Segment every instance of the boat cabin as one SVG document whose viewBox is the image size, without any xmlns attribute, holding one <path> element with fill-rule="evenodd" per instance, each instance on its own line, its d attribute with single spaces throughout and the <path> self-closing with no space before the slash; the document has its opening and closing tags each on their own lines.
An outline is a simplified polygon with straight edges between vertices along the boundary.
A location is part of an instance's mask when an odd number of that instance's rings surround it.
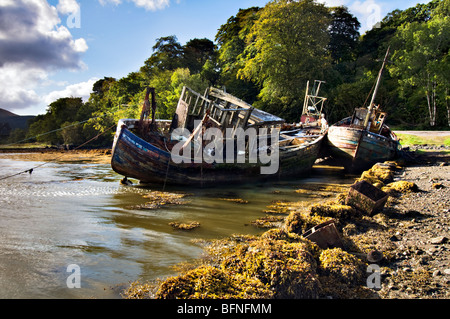
<svg viewBox="0 0 450 319">
<path fill-rule="evenodd" d="M 319 95 L 320 88 L 322 83 L 326 83 L 323 81 L 315 80 L 314 86 L 310 91 L 310 81 L 307 82 L 306 94 L 305 96 L 302 114 L 300 122 L 303 124 L 318 123 L 321 119 L 323 113 L 324 104 L 327 100 L 327 98 L 321 97 Z"/>
<path fill-rule="evenodd" d="M 367 127 L 369 131 L 373 133 L 382 135 L 383 128 L 386 119 L 387 113 L 378 111 L 377 107 L 372 113 L 369 118 L 368 126 Z M 350 126 L 355 128 L 359 128 L 363 129 L 368 115 L 369 110 L 366 108 L 357 108 L 354 112 L 353 117 L 352 115 Z"/>
<path fill-rule="evenodd" d="M 184 87 L 177 107 L 174 121 L 176 121 L 175 127 L 182 127 L 192 131 L 194 128 L 194 121 L 201 120 L 207 113 L 209 119 L 214 125 L 223 131 L 228 128 L 241 128 L 246 129 L 250 127 L 258 128 L 263 127 L 271 128 L 280 126 L 285 123 L 284 119 L 278 117 L 258 109 L 234 96 L 223 91 L 212 87 L 207 89 L 203 96 L 187 87 Z"/>
</svg>

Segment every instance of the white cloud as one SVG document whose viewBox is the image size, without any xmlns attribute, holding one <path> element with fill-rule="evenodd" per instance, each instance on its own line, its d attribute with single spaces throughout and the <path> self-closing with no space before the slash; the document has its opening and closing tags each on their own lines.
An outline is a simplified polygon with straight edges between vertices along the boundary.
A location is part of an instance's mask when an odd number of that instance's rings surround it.
<svg viewBox="0 0 450 319">
<path fill-rule="evenodd" d="M 84 102 L 88 100 L 94 84 L 96 82 L 100 79 L 97 78 L 92 78 L 87 81 L 66 86 L 63 90 L 55 91 L 50 93 L 45 96 L 44 101 L 48 104 L 53 102 L 60 98 L 71 97 L 81 97 Z"/>
<path fill-rule="evenodd" d="M 164 8 L 169 6 L 170 2 L 170 0 L 131 0 L 139 7 L 143 7 L 147 10 L 155 11 L 157 10 L 164 9 Z"/>
<path fill-rule="evenodd" d="M 33 68 L 29 68 L 24 65 L 16 65 L 6 64 L 0 70 L 0 83 L 2 84 L 0 87 L 0 107 L 7 109 L 25 108 L 29 106 L 40 102 L 40 98 L 32 87 L 37 83 L 44 80 L 47 76 L 46 72 L 40 69 Z"/>
<path fill-rule="evenodd" d="M 379 22 L 383 19 L 383 5 L 380 3 L 378 3 L 374 0 L 367 0 L 363 2 L 358 1 L 353 2 L 349 8 L 358 18 L 361 24 L 361 33 L 371 29 Z"/>
<path fill-rule="evenodd" d="M 0 4 L 0 67 L 7 63 L 24 63 L 33 67 L 39 67 L 45 69 L 64 68 L 77 69 L 82 65 L 80 53 L 85 52 L 87 48 L 86 42 L 82 39 L 74 40 L 70 32 L 66 27 L 62 25 L 55 7 L 50 6 L 47 2 L 38 0 L 19 0 L 10 5 Z"/>
<path fill-rule="evenodd" d="M 58 13 L 65 14 L 72 13 L 80 8 L 76 0 L 60 0 L 56 7 L 49 5 L 47 1 L 37 0 L 1 0 L 0 6 L 0 108 L 17 110 L 28 109 L 32 106 L 42 102 L 36 91 L 48 81 L 49 72 L 61 70 L 81 70 L 86 67 L 81 58 L 81 54 L 88 50 L 87 42 L 82 38 L 74 39 L 68 28 L 62 24 Z"/>
<path fill-rule="evenodd" d="M 86 40 L 82 38 L 73 41 L 73 48 L 76 52 L 83 53 L 87 51 L 88 50 L 88 46 Z M 81 63 L 80 66 L 82 65 Z"/>
<path fill-rule="evenodd" d="M 146 9 L 146 10 L 155 11 L 163 9 L 169 6 L 170 4 L 170 0 L 128 0 L 126 1 L 132 2 L 138 7 L 142 7 Z M 118 5 L 122 3 L 122 0 L 99 0 L 99 1 L 102 5 L 106 5 L 107 3 L 111 3 L 115 5 Z"/>
<path fill-rule="evenodd" d="M 107 3 L 111 3 L 117 5 L 119 5 L 121 2 L 121 0 L 99 0 L 100 4 L 102 5 L 106 5 Z"/>
<path fill-rule="evenodd" d="M 353 15 L 358 18 L 358 20 L 361 24 L 360 32 L 361 34 L 371 29 L 379 22 L 380 22 L 386 13 L 386 4 L 376 0 L 336 0 L 318 0 L 319 2 L 324 4 L 329 7 L 342 6 L 346 6 Z"/>
<path fill-rule="evenodd" d="M 56 8 L 61 14 L 71 14 L 76 13 L 80 10 L 80 6 L 76 0 L 59 0 L 59 2 Z"/>
</svg>

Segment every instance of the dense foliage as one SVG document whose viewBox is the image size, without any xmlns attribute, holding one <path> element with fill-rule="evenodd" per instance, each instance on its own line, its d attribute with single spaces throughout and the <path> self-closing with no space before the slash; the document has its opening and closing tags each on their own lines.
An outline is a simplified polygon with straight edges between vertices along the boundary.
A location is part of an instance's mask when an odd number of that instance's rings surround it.
<svg viewBox="0 0 450 319">
<path fill-rule="evenodd" d="M 36 140 L 56 144 L 78 144 L 113 126 L 119 118 L 138 118 L 147 85 L 155 87 L 157 94 L 157 118 L 172 119 L 183 85 L 202 92 L 209 86 L 225 87 L 227 91 L 258 107 L 291 121 L 299 121 L 307 81 L 326 80 L 321 95 L 328 98 L 325 112 L 331 123 L 351 114 L 356 107 L 366 106 L 386 50 L 390 48 L 390 59 L 376 103 L 389 113 L 388 123 L 400 127 L 430 129 L 448 127 L 450 123 L 449 99 L 450 65 L 448 54 L 450 43 L 450 0 L 436 0 L 401 11 L 397 10 L 390 13 L 375 27 L 361 36 L 359 32 L 360 22 L 344 7 L 329 8 L 314 0 L 291 1 L 287 0 L 272 0 L 263 8 L 254 7 L 240 10 L 220 27 L 214 42 L 208 39 L 193 39 L 182 46 L 174 35 L 157 38 L 152 54 L 143 64 L 140 70 L 120 79 L 106 77 L 95 84 L 89 100 L 84 103 L 78 98 L 63 98 L 50 104 L 46 114 L 38 116 L 28 130 L 28 137 L 38 136 Z M 98 139 L 97 144 L 110 145 L 113 132 Z M 80 126 L 74 124 L 90 118 Z M 56 131 L 50 134 L 39 135 L 50 131 Z"/>
</svg>

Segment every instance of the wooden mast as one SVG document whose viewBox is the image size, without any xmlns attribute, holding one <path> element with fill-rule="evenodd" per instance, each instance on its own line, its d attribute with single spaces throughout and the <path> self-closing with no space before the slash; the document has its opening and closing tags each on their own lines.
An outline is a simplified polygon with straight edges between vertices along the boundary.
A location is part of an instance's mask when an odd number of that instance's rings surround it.
<svg viewBox="0 0 450 319">
<path fill-rule="evenodd" d="M 387 60 L 389 55 L 390 47 L 387 50 L 381 69 L 380 69 L 377 81 L 376 86 L 373 93 L 371 102 L 369 106 L 368 112 L 364 123 L 364 128 L 368 129 L 370 118 L 372 114 L 375 104 L 375 99 L 378 92 L 379 87 L 383 73 L 386 64 L 388 60 Z"/>
</svg>

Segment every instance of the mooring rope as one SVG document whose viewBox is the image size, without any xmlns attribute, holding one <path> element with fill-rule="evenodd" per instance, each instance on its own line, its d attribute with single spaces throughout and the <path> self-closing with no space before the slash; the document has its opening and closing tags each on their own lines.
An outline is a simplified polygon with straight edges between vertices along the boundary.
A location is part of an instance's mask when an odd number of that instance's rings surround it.
<svg viewBox="0 0 450 319">
<path fill-rule="evenodd" d="M 165 178 L 163 186 L 163 192 L 165 192 L 166 185 L 168 177 L 169 170 L 170 166 L 170 158 L 169 158 L 167 166 Z M 164 144 L 166 149 L 169 154 L 170 152 L 167 146 L 166 139 L 165 137 L 164 140 Z"/>
<path fill-rule="evenodd" d="M 15 143 L 5 144 L 1 145 L 1 147 L 6 147 L 22 143 L 23 142 L 30 140 L 53 133 L 55 133 L 64 130 L 64 129 L 79 125 L 96 119 L 101 118 L 107 115 L 112 115 L 120 110 L 117 111 L 112 113 L 105 113 L 100 116 L 90 118 L 86 120 L 77 122 L 61 128 L 50 131 L 31 137 L 19 141 L 13 142 Z"/>
<path fill-rule="evenodd" d="M 2 181 L 22 174 L 27 173 L 32 174 L 32 172 L 36 169 L 46 165 L 55 161 L 67 155 L 69 153 L 65 153 L 55 158 L 50 161 L 45 162 L 30 169 L 25 170 L 18 173 L 6 176 L 0 178 L 0 181 Z M 98 134 L 94 137 L 75 148 L 73 150 L 69 150 L 69 152 L 78 150 L 104 134 L 110 130 L 116 127 L 116 123 L 114 125 L 106 129 L 102 132 Z"/>
</svg>

